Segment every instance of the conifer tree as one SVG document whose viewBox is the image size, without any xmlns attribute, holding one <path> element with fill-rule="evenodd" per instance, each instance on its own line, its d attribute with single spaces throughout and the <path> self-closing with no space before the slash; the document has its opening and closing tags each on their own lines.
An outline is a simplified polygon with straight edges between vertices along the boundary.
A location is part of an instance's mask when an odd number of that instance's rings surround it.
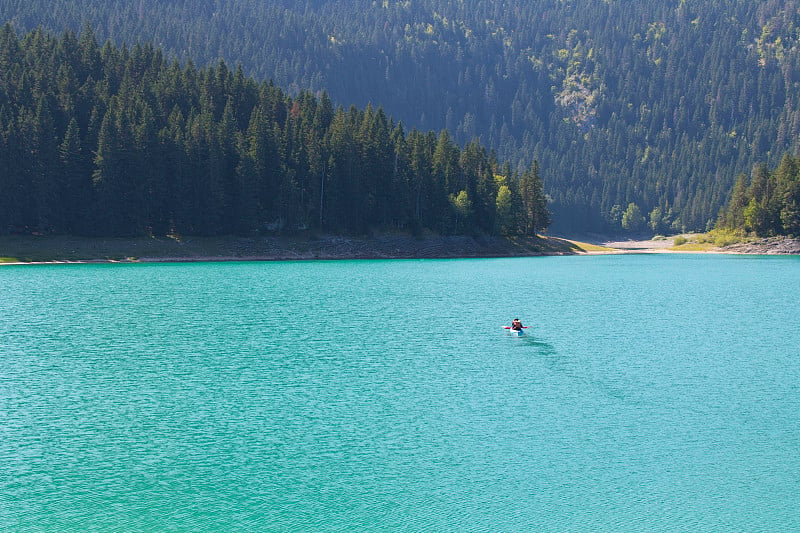
<svg viewBox="0 0 800 533">
<path fill-rule="evenodd" d="M 413 129 L 408 133 L 379 107 L 334 109 L 329 96 L 302 92 L 292 98 L 270 82 L 260 84 L 219 62 L 213 68 L 196 68 L 192 62 L 166 64 L 160 51 L 148 43 L 119 47 L 108 41 L 100 49 L 90 28 L 77 37 L 68 31 L 58 40 L 38 29 L 19 40 L 7 25 L 0 29 L 0 60 L 9 64 L 0 77 L 0 231 L 80 232 L 101 235 L 141 235 L 247 233 L 312 227 L 334 231 L 400 228 L 420 231 L 494 233 L 498 186 L 493 175 L 498 165 L 495 155 L 475 141 L 461 149 L 445 130 L 437 134 Z M 508 185 L 514 207 L 519 197 L 514 179 Z"/>
<path fill-rule="evenodd" d="M 34 133 L 31 154 L 33 164 L 32 175 L 36 192 L 36 211 L 38 232 L 49 233 L 62 229 L 64 224 L 63 204 L 62 200 L 64 188 L 58 166 L 58 150 L 55 140 L 55 126 L 48 101 L 43 96 L 39 101 L 36 112 Z"/>
<path fill-rule="evenodd" d="M 81 145 L 79 128 L 76 119 L 72 117 L 68 125 L 62 142 L 59 147 L 59 157 L 60 167 L 58 171 L 62 177 L 64 186 L 61 199 L 64 217 L 62 231 L 69 233 L 78 233 L 86 231 L 86 218 L 91 207 L 91 170 L 87 163 L 87 158 Z"/>
<path fill-rule="evenodd" d="M 550 216 L 547 206 L 547 201 L 544 194 L 543 185 L 539 173 L 538 161 L 534 161 L 530 169 L 522 174 L 520 181 L 520 192 L 522 208 L 521 219 L 521 229 L 523 234 L 530 235 L 534 235 L 538 232 L 546 228 L 550 225 Z"/>
</svg>

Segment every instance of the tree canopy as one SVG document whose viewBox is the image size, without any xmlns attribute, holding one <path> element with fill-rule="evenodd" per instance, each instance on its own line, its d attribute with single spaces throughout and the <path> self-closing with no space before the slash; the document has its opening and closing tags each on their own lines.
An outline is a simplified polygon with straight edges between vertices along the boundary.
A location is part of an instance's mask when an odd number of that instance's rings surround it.
<svg viewBox="0 0 800 533">
<path fill-rule="evenodd" d="M 665 230 L 704 229 L 731 195 L 736 176 L 761 160 L 774 167 L 783 153 L 797 153 L 800 141 L 800 33 L 800 5 L 797 1 L 687 0 L 566 1 L 536 0 L 416 0 L 412 1 L 300 0 L 291 3 L 280 0 L 123 0 L 112 2 L 93 0 L 0 0 L 0 20 L 10 20 L 22 32 L 41 26 L 60 34 L 67 26 L 78 32 L 88 21 L 101 37 L 119 44 L 151 41 L 180 61 L 215 67 L 220 57 L 261 81 L 270 79 L 294 97 L 302 91 L 327 91 L 335 106 L 378 104 L 409 127 L 438 131 L 445 129 L 461 147 L 476 138 L 520 174 L 538 160 L 558 229 L 620 229 L 618 213 L 634 202 L 646 218 L 655 212 L 658 226 Z"/>
<path fill-rule="evenodd" d="M 20 37 L 8 23 L 0 28 L 0 232 L 74 233 L 95 235 L 240 234 L 303 228 L 352 233 L 388 229 L 453 233 L 533 233 L 547 227 L 549 220 L 537 165 L 520 175 L 499 164 L 495 155 L 475 140 L 461 148 L 445 130 L 438 133 L 407 129 L 378 107 L 335 107 L 327 93 L 302 91 L 293 97 L 270 82 L 259 82 L 221 60 L 207 68 L 165 59 L 165 54 L 151 43 L 118 46 L 108 41 L 101 47 L 91 29 L 55 37 L 38 28 Z M 504 195 L 510 207 L 504 208 L 502 224 L 497 220 L 498 176 L 503 179 Z"/>
<path fill-rule="evenodd" d="M 743 174 L 739 176 L 734 187 L 731 198 L 727 206 L 721 209 L 717 222 L 718 228 L 753 234 L 762 237 L 767 237 L 779 235 L 800 236 L 800 157 L 785 155 L 776 169 L 770 170 L 762 163 L 754 166 L 749 178 Z"/>
</svg>

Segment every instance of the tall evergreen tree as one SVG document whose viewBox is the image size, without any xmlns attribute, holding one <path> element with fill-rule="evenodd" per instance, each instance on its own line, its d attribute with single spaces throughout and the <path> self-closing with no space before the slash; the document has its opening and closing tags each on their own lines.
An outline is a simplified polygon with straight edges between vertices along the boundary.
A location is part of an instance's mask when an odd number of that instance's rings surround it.
<svg viewBox="0 0 800 533">
<path fill-rule="evenodd" d="M 533 235 L 546 228 L 550 225 L 550 217 L 547 207 L 547 200 L 544 194 L 542 181 L 539 175 L 539 169 L 538 162 L 535 160 L 530 169 L 522 174 L 520 181 L 520 191 L 522 207 L 522 217 L 521 226 L 524 234 Z"/>
<path fill-rule="evenodd" d="M 59 157 L 60 167 L 58 171 L 63 180 L 63 187 L 61 200 L 63 207 L 64 223 L 60 230 L 70 233 L 78 233 L 88 231 L 86 222 L 91 206 L 92 181 L 91 168 L 88 164 L 87 158 L 81 145 L 80 133 L 76 119 L 72 117 L 68 125 L 62 142 L 59 147 Z"/>
</svg>

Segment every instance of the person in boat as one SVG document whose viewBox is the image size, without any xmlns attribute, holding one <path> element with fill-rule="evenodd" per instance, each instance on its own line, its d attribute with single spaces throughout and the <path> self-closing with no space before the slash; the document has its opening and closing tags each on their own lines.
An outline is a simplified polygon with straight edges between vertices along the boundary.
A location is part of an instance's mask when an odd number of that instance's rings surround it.
<svg viewBox="0 0 800 533">
<path fill-rule="evenodd" d="M 522 330 L 524 326 L 522 325 L 521 321 L 517 318 L 516 318 L 512 320 L 511 329 L 517 331 Z"/>
</svg>

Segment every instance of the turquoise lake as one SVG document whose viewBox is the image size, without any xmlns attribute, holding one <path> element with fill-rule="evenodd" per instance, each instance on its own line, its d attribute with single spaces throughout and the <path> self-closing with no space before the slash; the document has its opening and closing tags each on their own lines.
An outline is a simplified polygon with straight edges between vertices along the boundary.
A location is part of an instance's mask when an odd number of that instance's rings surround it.
<svg viewBox="0 0 800 533">
<path fill-rule="evenodd" d="M 798 531 L 800 516 L 800 257 L 687 255 L 624 255 L 509 259 L 9 266 L 0 268 L 0 526 L 2 531 L 695 531 Z M 528 337 L 512 338 L 501 328 L 517 315 L 530 328 Z"/>
</svg>

